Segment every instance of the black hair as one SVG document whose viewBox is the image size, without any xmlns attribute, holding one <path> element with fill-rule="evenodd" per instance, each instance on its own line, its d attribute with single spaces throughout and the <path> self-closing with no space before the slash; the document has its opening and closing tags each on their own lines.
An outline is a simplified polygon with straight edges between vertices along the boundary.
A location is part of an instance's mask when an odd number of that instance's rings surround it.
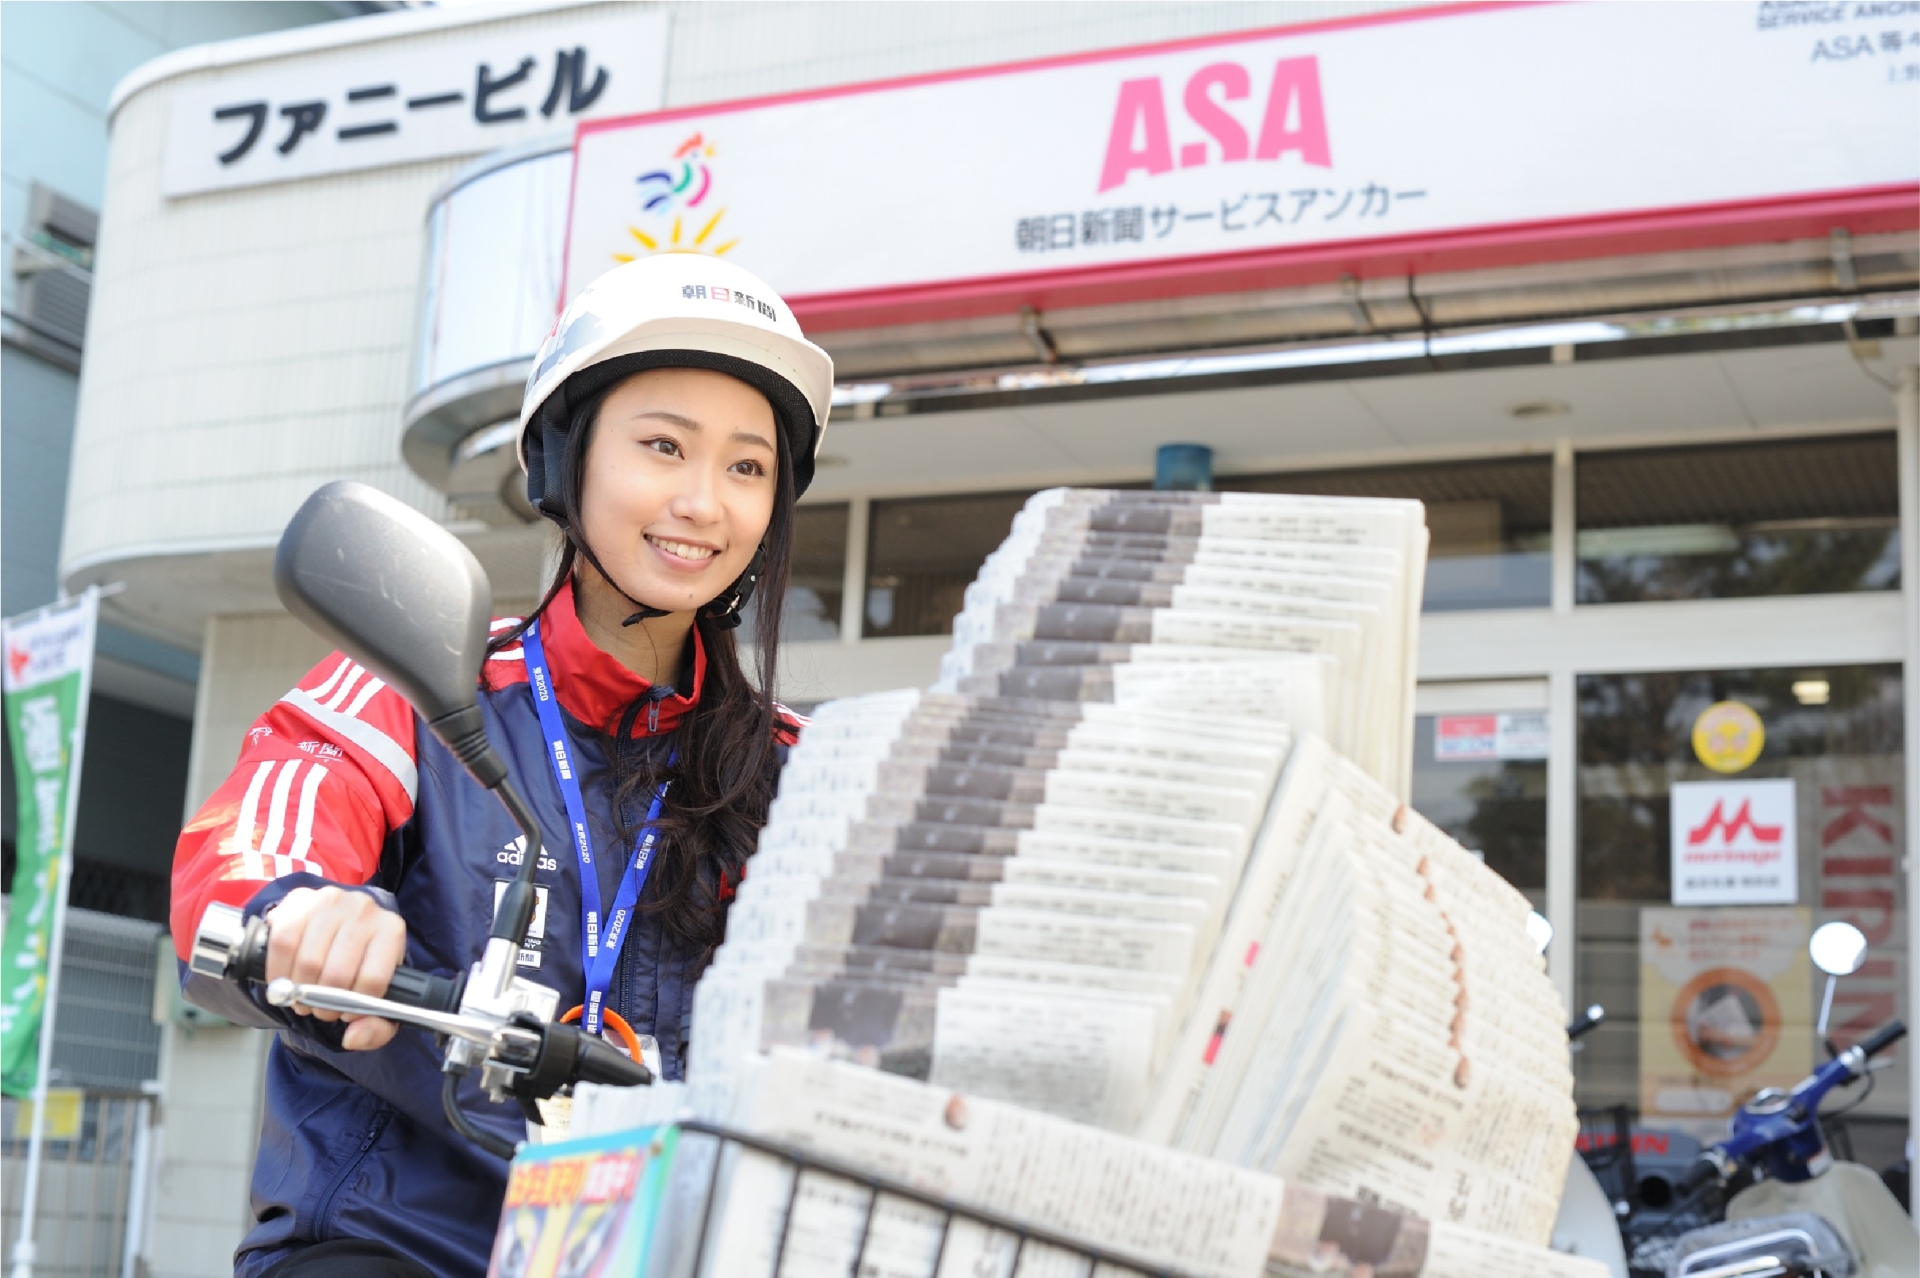
<svg viewBox="0 0 1920 1278">
<path fill-rule="evenodd" d="M 737 883 L 768 814 L 780 766 L 777 735 L 783 725 L 774 701 L 778 645 L 792 549 L 794 474 L 787 430 L 778 429 L 774 506 L 760 550 L 764 562 L 750 615 L 755 659 L 752 679 L 742 665 L 735 631 L 698 612 L 694 624 L 706 658 L 699 700 L 675 729 L 674 762 L 669 773 L 665 751 L 637 746 L 630 734 L 650 699 L 638 697 L 608 723 L 594 725 L 615 780 L 614 814 L 622 845 L 631 845 L 656 785 L 671 780 L 660 821 L 661 841 L 641 911 L 659 915 L 673 936 L 708 953 L 724 936 L 723 883 Z M 490 653 L 516 643 L 528 625 L 548 608 L 577 571 L 600 571 L 583 540 L 581 516 L 586 457 L 602 405 L 623 380 L 599 389 L 572 410 L 559 472 L 558 519 L 565 539 L 554 575 L 537 607 L 521 623 L 490 641 Z"/>
</svg>

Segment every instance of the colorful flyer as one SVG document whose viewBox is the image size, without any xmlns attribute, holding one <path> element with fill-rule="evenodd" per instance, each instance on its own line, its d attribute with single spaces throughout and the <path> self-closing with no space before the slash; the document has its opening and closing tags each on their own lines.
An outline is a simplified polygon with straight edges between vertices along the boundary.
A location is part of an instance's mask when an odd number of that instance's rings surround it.
<svg viewBox="0 0 1920 1278">
<path fill-rule="evenodd" d="M 644 1274 L 678 1135 L 676 1126 L 657 1126 L 543 1146 L 526 1146 L 514 1159 L 488 1274 L 489 1278 L 589 1278 Z"/>
<path fill-rule="evenodd" d="M 1688 909 L 1654 908 L 1641 910 L 1640 979 L 1640 1045 L 1641 1107 L 1644 1121 L 1718 1139 L 1732 1110 L 1763 1087 L 1793 1087 L 1812 1065 L 1811 969 L 1806 950 L 1811 913 L 1803 907 Z"/>
</svg>

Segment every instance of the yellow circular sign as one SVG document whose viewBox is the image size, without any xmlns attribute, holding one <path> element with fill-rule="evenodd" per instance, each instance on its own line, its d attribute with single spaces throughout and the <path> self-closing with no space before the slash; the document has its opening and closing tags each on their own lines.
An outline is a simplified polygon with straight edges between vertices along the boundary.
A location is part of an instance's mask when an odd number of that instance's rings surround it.
<svg viewBox="0 0 1920 1278">
<path fill-rule="evenodd" d="M 1761 718 L 1751 707 L 1743 703 L 1729 700 L 1715 703 L 1702 711 L 1695 722 L 1692 733 L 1692 744 L 1697 757 L 1708 768 L 1724 774 L 1738 773 L 1752 765 L 1764 748 L 1765 732 Z"/>
</svg>

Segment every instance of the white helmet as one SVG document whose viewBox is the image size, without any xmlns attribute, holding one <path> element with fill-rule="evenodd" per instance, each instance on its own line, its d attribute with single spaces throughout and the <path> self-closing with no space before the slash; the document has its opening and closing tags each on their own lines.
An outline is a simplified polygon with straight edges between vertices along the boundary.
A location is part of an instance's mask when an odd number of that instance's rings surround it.
<svg viewBox="0 0 1920 1278">
<path fill-rule="evenodd" d="M 559 464 L 575 409 L 596 393 L 634 373 L 653 368 L 688 367 L 724 372 L 757 388 L 768 398 L 787 442 L 796 497 L 809 486 L 829 415 L 833 383 L 832 357 L 805 338 L 786 303 L 759 278 L 739 266 L 700 254 L 668 253 L 639 259 L 602 274 L 571 301 L 542 345 L 523 398 L 519 451 L 531 504 L 553 518 L 562 517 L 558 498 Z"/>
</svg>

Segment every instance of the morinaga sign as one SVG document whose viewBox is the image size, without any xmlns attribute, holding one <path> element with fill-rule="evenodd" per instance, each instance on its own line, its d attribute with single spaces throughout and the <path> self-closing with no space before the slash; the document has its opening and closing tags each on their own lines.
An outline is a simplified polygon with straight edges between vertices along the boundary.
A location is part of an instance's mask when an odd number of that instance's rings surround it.
<svg viewBox="0 0 1920 1278">
<path fill-rule="evenodd" d="M 610 16 L 602 8 L 574 13 L 559 8 L 541 25 L 451 27 L 240 65 L 182 86 L 173 99 L 164 170 L 164 193 L 175 196 L 488 151 L 573 127 L 581 120 L 656 109 L 663 98 L 668 15 L 659 8 Z"/>
<path fill-rule="evenodd" d="M 1913 228 L 1920 173 L 1911 120 L 1920 117 L 1920 28 L 1874 4 L 1846 4 L 1837 23 L 1815 29 L 1784 20 L 1779 6 L 1747 3 L 1642 6 L 1594 4 L 1444 6 L 701 107 L 581 125 L 577 136 L 566 294 L 628 257 L 671 250 L 720 253 L 767 277 L 811 324 L 846 327 L 1334 280 L 1344 273 L 1402 273 L 1789 238 Z"/>
</svg>

